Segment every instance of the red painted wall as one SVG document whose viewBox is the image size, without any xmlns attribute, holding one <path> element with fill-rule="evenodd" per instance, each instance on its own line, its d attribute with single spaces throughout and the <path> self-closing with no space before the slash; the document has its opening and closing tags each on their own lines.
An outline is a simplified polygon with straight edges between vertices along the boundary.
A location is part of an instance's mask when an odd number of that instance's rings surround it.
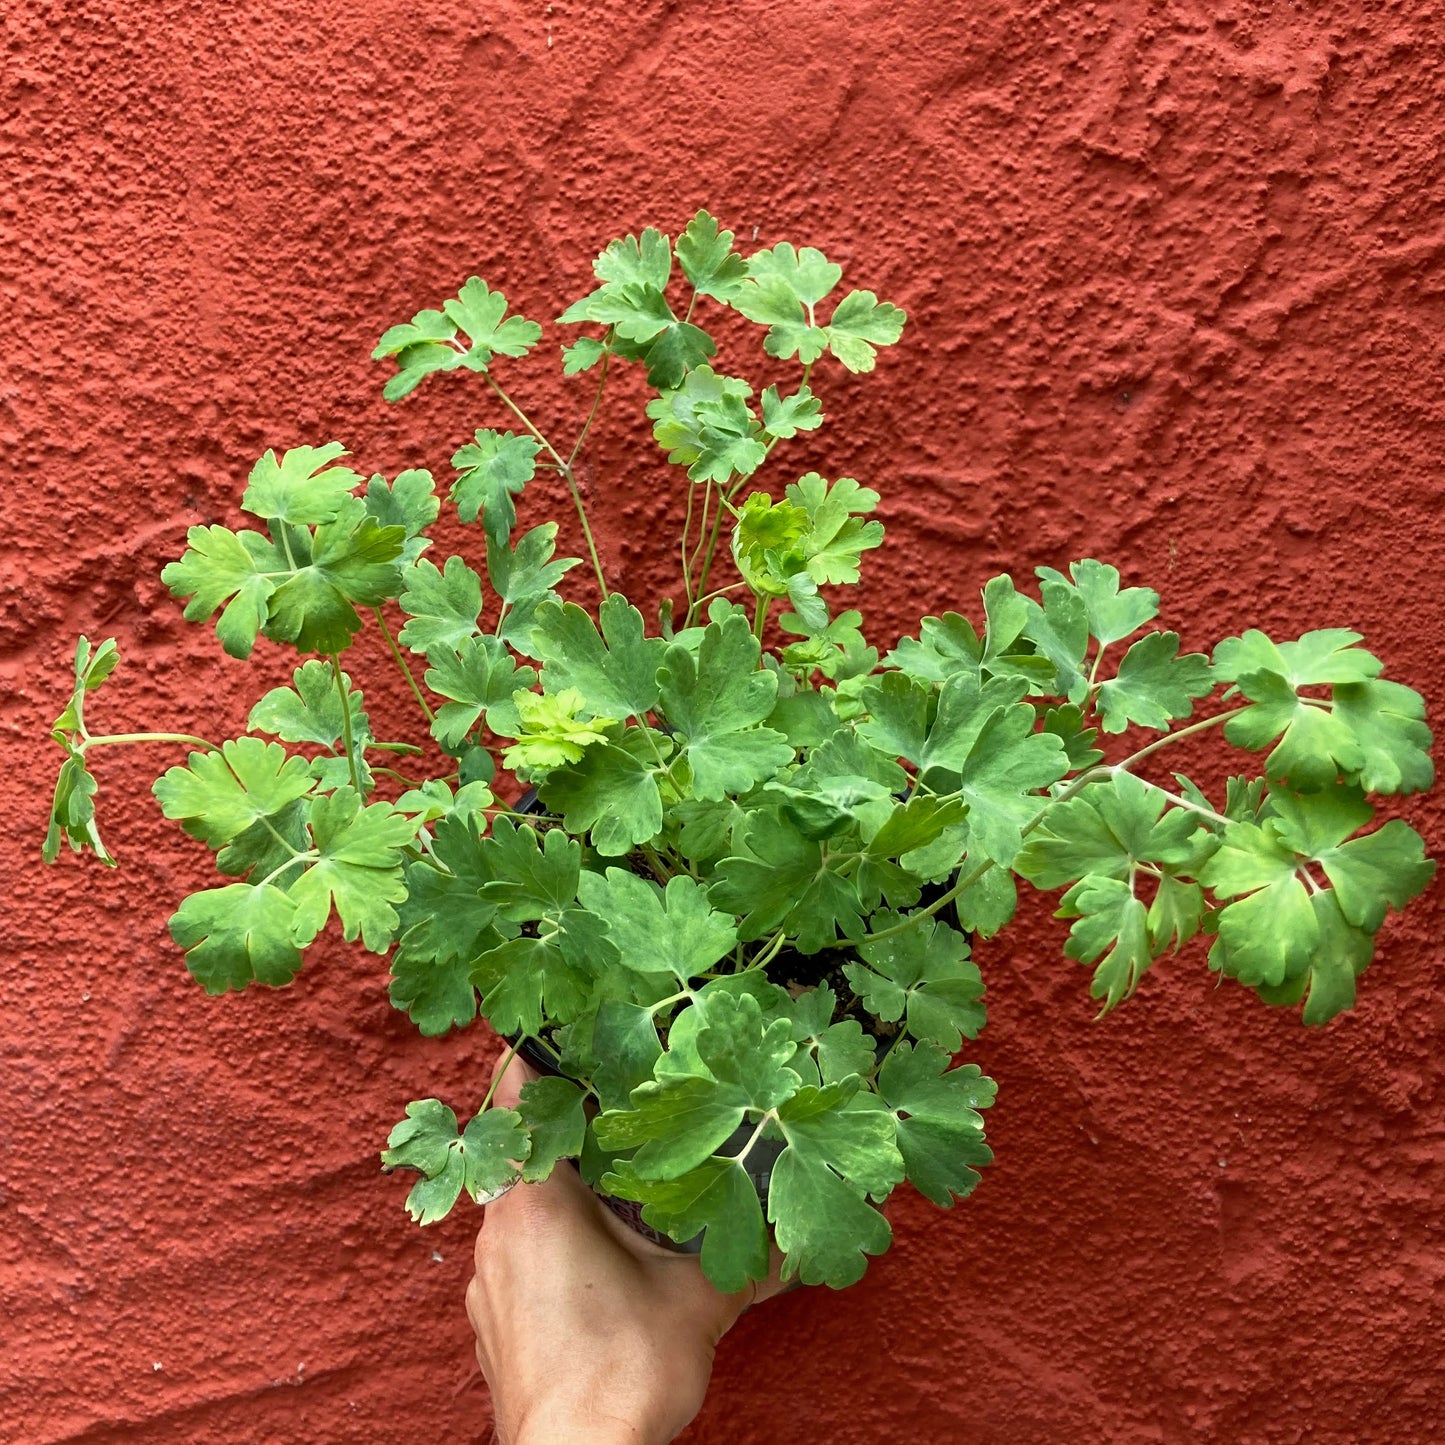
<svg viewBox="0 0 1445 1445">
<path fill-rule="evenodd" d="M 474 1215 L 418 1232 L 375 1162 L 386 1129 L 415 1095 L 475 1101 L 495 1045 L 485 1032 L 425 1043 L 385 1003 L 383 964 L 328 942 L 293 990 L 208 1001 L 188 979 L 163 926 L 174 900 L 205 877 L 203 851 L 134 800 L 169 757 L 106 760 L 100 799 L 123 869 L 37 863 L 54 716 L 74 632 L 119 636 L 125 661 L 105 699 L 107 723 L 239 731 L 258 683 L 181 617 L 156 580 L 190 523 L 232 519 L 246 467 L 264 447 L 345 438 L 367 470 L 444 464 L 473 426 L 497 421 L 480 387 L 441 383 L 391 409 L 367 353 L 380 331 L 479 271 L 534 317 L 583 292 L 599 244 L 649 221 L 673 230 L 704 203 L 748 240 L 814 242 L 911 316 L 904 342 L 866 386 L 821 367 L 827 465 L 879 486 L 891 540 L 865 586 L 872 619 L 889 640 L 925 611 L 968 603 L 991 572 L 1097 554 L 1165 592 L 1167 618 L 1195 648 L 1257 621 L 1286 634 L 1320 621 L 1362 628 L 1396 676 L 1445 703 L 1442 524 L 1445 8 L 1431 0 L 1008 2 L 1004 0 L 732 0 L 722 5 L 432 0 L 11 0 L 0 23 L 0 507 L 0 654 L 9 917 L 0 985 L 0 1439 L 51 1442 L 362 1442 L 484 1438 L 488 1415 L 461 1308 Z M 806 1291 L 751 1314 L 722 1347 L 713 1395 L 688 1441 L 1409 1442 L 1439 1438 L 1443 1277 L 1440 892 L 1388 927 L 1357 1012 L 1318 1035 L 1210 976 L 1198 949 L 1157 969 L 1131 1004 L 1099 1026 L 1043 899 L 984 956 L 993 1023 L 972 1054 L 1002 1085 L 990 1128 L 1000 1159 L 974 1200 L 948 1214 L 900 1197 L 894 1251 L 846 1295 Z M 679 511 L 675 481 L 637 427 L 635 452 L 603 451 L 591 483 L 603 539 L 639 597 L 655 597 L 659 574 L 642 545 Z M 577 415 L 584 384 L 552 381 L 539 360 L 508 372 L 547 422 Z M 1411 799 L 1402 812 L 1440 845 L 1440 803 Z M 273 648 L 259 662 L 269 686 L 288 666 Z M 404 715 L 388 684 L 372 712 Z"/>
</svg>

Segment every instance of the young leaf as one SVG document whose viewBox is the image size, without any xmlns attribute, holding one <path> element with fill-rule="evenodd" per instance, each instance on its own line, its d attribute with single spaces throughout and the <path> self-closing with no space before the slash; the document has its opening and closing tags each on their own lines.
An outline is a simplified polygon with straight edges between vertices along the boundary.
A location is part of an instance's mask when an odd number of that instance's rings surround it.
<svg viewBox="0 0 1445 1445">
<path fill-rule="evenodd" d="M 88 845 L 103 863 L 115 867 L 115 860 L 105 847 L 96 825 L 93 799 L 99 787 L 94 777 L 86 768 L 82 752 L 71 751 L 60 767 L 54 792 L 48 827 L 42 850 L 43 861 L 51 864 L 58 858 L 61 842 L 68 842 L 72 851 L 79 852 Z"/>
<path fill-rule="evenodd" d="M 517 739 L 503 751 L 503 762 L 512 769 L 522 766 L 543 770 L 580 762 L 588 749 L 609 739 L 606 729 L 615 725 L 618 719 L 585 717 L 586 710 L 582 694 L 575 689 L 567 689 L 554 695 L 517 691 L 512 699 L 517 721 L 514 725 L 507 716 L 497 715 L 491 720 L 494 730 Z"/>
<path fill-rule="evenodd" d="M 562 347 L 563 365 L 564 375 L 574 375 L 588 370 L 597 365 L 609 352 L 609 348 L 601 342 L 593 338 L 581 337 L 573 345 Z"/>
</svg>

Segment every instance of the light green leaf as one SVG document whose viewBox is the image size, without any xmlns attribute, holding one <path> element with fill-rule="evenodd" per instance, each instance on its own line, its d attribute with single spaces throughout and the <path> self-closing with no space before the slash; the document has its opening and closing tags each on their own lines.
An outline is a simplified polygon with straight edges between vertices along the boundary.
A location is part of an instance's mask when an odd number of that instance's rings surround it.
<svg viewBox="0 0 1445 1445">
<path fill-rule="evenodd" d="M 430 731 L 444 747 L 456 750 L 476 727 L 487 710 L 502 703 L 510 703 L 515 693 L 531 688 L 538 678 L 532 668 L 519 668 L 505 646 L 495 637 L 469 636 L 462 639 L 456 652 L 439 643 L 428 652 L 429 668 L 424 676 L 427 687 L 448 700 L 437 712 Z"/>
<path fill-rule="evenodd" d="M 893 1240 L 890 1227 L 885 1218 L 865 1202 L 862 1190 L 846 1182 L 820 1162 L 806 1158 L 790 1147 L 781 1154 L 771 1175 L 768 1210 L 778 1244 L 786 1253 L 782 1278 L 798 1277 L 807 1285 L 826 1284 L 836 1290 L 857 1282 L 866 1270 L 866 1255 L 883 1253 Z"/>
<path fill-rule="evenodd" d="M 583 608 L 571 603 L 548 602 L 538 606 L 533 637 L 534 654 L 544 663 L 544 684 L 550 692 L 573 687 L 581 693 L 588 707 L 596 714 L 620 719 L 632 716 L 643 717 L 658 700 L 657 672 L 669 645 L 662 638 L 646 638 L 642 614 L 616 592 L 602 602 L 598 610 L 601 633 Z"/>
<path fill-rule="evenodd" d="M 363 499 L 367 512 L 383 527 L 402 527 L 407 539 L 400 559 L 404 566 L 412 564 L 432 543 L 423 533 L 437 520 L 440 508 L 431 472 L 420 469 L 399 471 L 393 483 L 388 483 L 382 475 L 373 475 Z"/>
<path fill-rule="evenodd" d="M 480 514 L 487 535 L 505 542 L 517 520 L 513 496 L 520 493 L 535 474 L 535 459 L 541 444 L 532 437 L 484 429 L 475 431 L 475 441 L 459 449 L 452 457 L 452 465 L 459 474 L 449 493 L 463 522 L 476 522 Z"/>
<path fill-rule="evenodd" d="M 1104 682 L 1099 689 L 1097 701 L 1105 733 L 1123 732 L 1130 723 L 1166 732 L 1172 720 L 1190 717 L 1194 699 L 1207 695 L 1214 686 L 1208 659 L 1202 654 L 1178 656 L 1179 636 L 1173 632 L 1152 632 L 1139 639 L 1126 651 L 1115 678 Z"/>
<path fill-rule="evenodd" d="M 1134 892 L 1129 882 L 1098 875 L 1088 875 L 1066 892 L 1056 916 L 1075 919 L 1065 950 L 1066 955 L 1095 966 L 1090 996 L 1103 999 L 1100 1017 L 1133 994 L 1142 975 L 1153 960 L 1146 905 Z"/>
<path fill-rule="evenodd" d="M 829 350 L 849 372 L 871 372 L 876 364 L 876 346 L 894 344 L 899 340 L 907 314 L 890 303 L 880 302 L 873 291 L 852 291 L 839 302 L 826 329 Z"/>
<path fill-rule="evenodd" d="M 348 453 L 339 441 L 317 448 L 306 446 L 290 449 L 278 460 L 275 452 L 268 450 L 254 465 L 240 506 L 259 517 L 297 525 L 313 525 L 333 520 L 362 478 L 349 468 L 329 464 Z"/>
<path fill-rule="evenodd" d="M 428 1225 L 446 1216 L 464 1189 L 473 1199 L 482 1202 L 504 1190 L 518 1177 L 515 1164 L 527 1160 L 529 1138 L 519 1115 L 511 1109 L 489 1108 L 476 1115 L 459 1134 L 455 1114 L 434 1098 L 407 1105 L 407 1117 L 393 1128 L 381 1158 L 383 1169 L 412 1168 L 424 1175 L 408 1196 L 407 1207 L 415 1222 Z"/>
<path fill-rule="evenodd" d="M 324 928 L 333 906 L 342 924 L 346 941 L 361 940 L 368 951 L 383 953 L 393 940 L 399 921 L 393 905 L 407 897 L 402 872 L 402 849 L 415 839 L 416 822 L 382 801 L 363 807 L 353 789 L 344 787 L 332 795 L 315 797 L 310 805 L 309 824 L 314 847 L 320 855 L 289 888 L 296 905 L 292 937 L 299 946 L 306 947 Z"/>
<path fill-rule="evenodd" d="M 273 986 L 287 985 L 300 970 L 303 957 L 291 938 L 295 903 L 287 893 L 271 883 L 237 883 L 187 896 L 169 922 L 171 937 L 186 953 L 187 968 L 209 995 L 219 994 L 257 982 Z"/>
<path fill-rule="evenodd" d="M 732 250 L 734 234 L 720 229 L 718 223 L 705 209 L 695 215 L 678 239 L 675 247 L 677 259 L 688 281 L 699 294 L 727 302 L 735 295 L 748 270 L 744 259 Z"/>
<path fill-rule="evenodd" d="M 549 809 L 564 816 L 567 830 L 576 835 L 590 832 L 592 844 L 603 857 L 623 857 L 637 845 L 653 841 L 663 827 L 663 806 L 658 781 L 636 743 L 640 728 L 627 729 L 616 743 L 606 742 L 589 745 L 577 763 L 554 767 L 539 784 L 539 793 Z"/>
<path fill-rule="evenodd" d="M 709 1281 L 722 1293 L 737 1293 L 751 1280 L 766 1279 L 770 1266 L 769 1239 L 756 1189 L 744 1166 L 738 1160 L 713 1156 L 680 1177 L 668 1180 L 643 1180 L 629 1163 L 619 1163 L 602 1180 L 603 1187 L 614 1197 L 643 1202 L 642 1220 L 680 1243 L 704 1233 L 700 1262 Z"/>
<path fill-rule="evenodd" d="M 695 655 L 678 642 L 668 647 L 659 677 L 661 710 L 674 730 L 692 773 L 692 792 L 699 799 L 720 799 L 730 793 L 743 793 L 792 759 L 793 750 L 781 733 L 759 725 L 771 712 L 777 693 L 777 676 L 758 670 L 760 647 L 743 618 L 733 614 L 722 623 L 710 622 Z"/>
<path fill-rule="evenodd" d="M 173 766 L 152 787 L 166 817 L 179 820 L 187 833 L 216 849 L 231 842 L 254 824 L 281 814 L 288 804 L 311 793 L 316 785 L 304 758 L 289 756 L 283 746 L 252 737 L 225 742 L 220 752 L 191 752 L 186 766 Z"/>
<path fill-rule="evenodd" d="M 964 1038 L 976 1038 L 987 1018 L 982 1000 L 984 989 L 977 966 L 969 960 L 969 947 L 962 934 L 935 919 L 926 917 L 893 936 L 860 945 L 859 952 L 865 963 L 845 963 L 843 972 L 868 1011 L 887 1023 L 906 1017 L 906 1028 L 914 1038 L 938 1043 L 954 1054 Z M 907 916 L 882 911 L 871 920 L 874 935 L 905 921 Z"/>
<path fill-rule="evenodd" d="M 609 936 L 619 951 L 623 966 L 636 972 L 669 974 L 683 985 L 710 969 L 732 951 L 738 934 L 729 916 L 712 910 L 703 886 L 685 875 L 671 877 L 665 890 L 625 869 L 609 867 L 604 874 L 584 871 L 579 880 L 578 897 L 585 907 L 607 920 Z"/>
<path fill-rule="evenodd" d="M 400 607 L 409 619 L 399 634 L 398 640 L 413 652 L 426 653 L 436 649 L 458 651 L 466 640 L 480 633 L 479 621 L 482 608 L 481 579 L 459 555 L 447 558 L 443 571 L 427 560 L 420 560 L 404 572 L 405 588 L 400 597 Z"/>
<path fill-rule="evenodd" d="M 910 1182 L 933 1203 L 945 1207 L 970 1194 L 980 1181 L 977 1169 L 991 1162 L 994 1154 L 984 1141 L 983 1121 L 978 1111 L 992 1104 L 997 1086 L 973 1064 L 949 1069 L 950 1055 L 931 1044 L 901 1044 L 890 1052 L 879 1073 L 878 1090 L 895 1119 L 897 1144 Z"/>
<path fill-rule="evenodd" d="M 531 1141 L 522 1175 L 525 1182 L 536 1182 L 546 1178 L 559 1158 L 576 1158 L 582 1151 L 586 1129 L 583 1090 L 570 1080 L 557 1077 L 543 1077 L 531 1080 L 521 1087 L 519 1107 L 521 1117 L 527 1127 Z"/>
<path fill-rule="evenodd" d="M 223 609 L 215 630 L 227 654 L 244 659 L 250 656 L 258 633 L 267 620 L 269 600 L 276 588 L 275 577 L 290 571 L 285 559 L 266 537 L 252 531 L 237 533 L 218 525 L 189 527 L 185 554 L 162 569 L 161 580 L 176 598 L 189 599 L 182 615 L 189 621 L 208 620 L 218 607 Z"/>
</svg>

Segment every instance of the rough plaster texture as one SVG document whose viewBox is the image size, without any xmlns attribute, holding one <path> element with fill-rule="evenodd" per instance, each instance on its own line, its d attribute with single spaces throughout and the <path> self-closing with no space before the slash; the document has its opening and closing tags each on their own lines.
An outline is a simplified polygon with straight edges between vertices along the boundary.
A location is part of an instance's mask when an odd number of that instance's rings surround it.
<svg viewBox="0 0 1445 1445">
<path fill-rule="evenodd" d="M 1402 679 L 1444 700 L 1441 502 L 1445 9 L 1431 0 L 761 3 L 324 0 L 12 0 L 0 18 L 0 442 L 5 473 L 0 628 L 9 914 L 0 987 L 0 1438 L 11 1442 L 346 1442 L 484 1438 L 488 1416 L 461 1309 L 474 1217 L 415 1231 L 374 1152 L 410 1097 L 476 1098 L 495 1045 L 485 1032 L 425 1043 L 385 1003 L 383 964 L 329 942 L 293 990 L 211 1001 L 190 983 L 164 932 L 172 901 L 206 877 L 200 851 L 134 799 L 165 758 L 106 760 L 102 798 L 123 869 L 37 864 L 50 722 L 74 632 L 119 636 L 126 661 L 105 702 L 109 724 L 240 729 L 256 685 L 167 599 L 155 578 L 192 522 L 233 519 L 243 473 L 262 448 L 343 437 L 369 469 L 435 466 L 490 412 L 479 388 L 442 384 L 389 409 L 366 353 L 380 329 L 480 271 L 534 316 L 583 289 L 596 246 L 649 220 L 674 229 L 701 203 L 758 242 L 813 241 L 911 314 L 906 343 L 865 387 L 822 367 L 828 465 L 879 486 L 891 542 L 865 588 L 873 620 L 890 639 L 926 611 L 967 603 L 991 571 L 1100 555 L 1166 592 L 1166 615 L 1195 647 L 1252 623 L 1358 625 Z M 990 1129 L 1000 1157 L 974 1201 L 947 1214 L 900 1197 L 894 1251 L 844 1296 L 805 1291 L 751 1314 L 722 1346 L 713 1396 L 688 1441 L 1406 1442 L 1436 1439 L 1443 1405 L 1439 892 L 1388 928 L 1358 1011 L 1319 1035 L 1211 978 L 1197 949 L 1161 968 L 1113 1021 L 1098 1027 L 1045 903 L 983 957 L 994 1017 L 973 1055 L 1002 1083 Z M 603 540 L 635 595 L 656 599 L 660 573 L 643 545 L 678 517 L 678 490 L 644 440 L 600 452 L 590 486 Z M 583 387 L 549 380 L 544 362 L 516 367 L 515 386 L 550 424 L 576 415 Z M 1402 811 L 1439 843 L 1439 804 L 1414 799 Z M 382 687 L 372 711 L 402 717 L 405 698 Z M 268 686 L 287 666 L 273 648 L 260 659 Z"/>
</svg>

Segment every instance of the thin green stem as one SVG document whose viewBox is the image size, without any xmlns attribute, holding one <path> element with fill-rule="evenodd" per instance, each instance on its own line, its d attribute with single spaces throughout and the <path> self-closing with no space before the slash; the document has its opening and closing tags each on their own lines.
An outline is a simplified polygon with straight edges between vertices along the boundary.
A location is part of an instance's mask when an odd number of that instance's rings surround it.
<svg viewBox="0 0 1445 1445">
<path fill-rule="evenodd" d="M 648 1006 L 646 1010 L 650 1016 L 654 1016 L 666 1008 L 685 999 L 695 999 L 696 995 L 692 989 L 686 988 L 653 1004 Z"/>
<path fill-rule="evenodd" d="M 295 857 L 303 856 L 308 850 L 295 848 L 274 826 L 267 817 L 262 817 L 258 820 L 279 844 Z"/>
<path fill-rule="evenodd" d="M 693 600 L 688 547 L 693 518 L 695 485 L 689 481 L 688 487 L 685 518 L 680 547 L 682 578 L 684 586 L 685 600 L 690 616 Z"/>
<path fill-rule="evenodd" d="M 607 379 L 611 356 L 609 351 L 603 357 L 600 370 L 598 386 L 592 406 L 565 464 L 569 471 L 580 454 L 588 434 L 599 412 Z"/>
<path fill-rule="evenodd" d="M 154 742 L 172 742 L 194 744 L 213 752 L 219 752 L 220 748 L 208 741 L 190 734 L 155 732 L 140 732 L 136 733 L 86 736 L 83 741 L 85 748 L 118 744 Z"/>
<path fill-rule="evenodd" d="M 1181 739 L 1216 726 L 1246 710 L 1246 705 L 1231 709 L 1215 716 L 1192 724 L 1175 732 L 1169 733 L 1131 755 L 1115 766 L 1116 771 L 1127 771 L 1134 764 Z"/>
<path fill-rule="evenodd" d="M 786 931 L 780 929 L 773 937 L 761 952 L 751 960 L 743 971 L 752 971 L 766 967 L 780 952 L 786 940 Z"/>
<path fill-rule="evenodd" d="M 726 509 L 726 495 L 720 488 L 716 511 L 702 566 L 696 576 L 695 585 L 696 590 L 699 594 L 704 590 L 716 551 L 723 516 Z M 693 615 L 691 611 L 684 625 L 691 625 Z"/>
<path fill-rule="evenodd" d="M 429 723 L 435 720 L 435 712 L 428 703 L 387 625 L 379 604 L 373 610 L 389 650 Z"/>
<path fill-rule="evenodd" d="M 423 786 L 422 782 L 408 778 L 396 770 L 383 766 L 374 766 L 371 771 L 375 774 L 387 776 L 399 782 L 409 789 L 414 789 Z"/>
<path fill-rule="evenodd" d="M 510 397 L 490 374 L 486 373 L 485 378 L 489 386 L 555 460 L 568 487 L 576 508 L 587 548 L 604 600 L 610 595 L 586 511 L 571 463 L 563 457 L 526 414 Z"/>
<path fill-rule="evenodd" d="M 386 742 L 373 740 L 367 745 L 373 749 L 393 752 L 405 755 L 421 755 L 425 750 L 412 744 L 397 742 Z"/>
<path fill-rule="evenodd" d="M 528 1035 L 523 1034 L 514 1042 L 510 1042 L 507 1050 L 498 1064 L 490 1084 L 477 1112 L 481 1113 L 487 1109 L 503 1076 L 511 1061 L 516 1055 L 522 1042 Z"/>
<path fill-rule="evenodd" d="M 312 850 L 304 852 L 297 853 L 266 876 L 257 886 L 265 887 L 282 874 L 299 863 L 314 861 L 320 856 L 318 852 Z"/>
<path fill-rule="evenodd" d="M 360 797 L 362 791 L 356 761 L 348 683 L 342 671 L 338 653 L 331 656 L 333 676 L 340 700 L 341 708 L 343 739 L 352 787 Z"/>
<path fill-rule="evenodd" d="M 773 599 L 766 594 L 758 594 L 753 625 L 753 634 L 761 645 L 763 637 L 767 616 Z"/>
</svg>

